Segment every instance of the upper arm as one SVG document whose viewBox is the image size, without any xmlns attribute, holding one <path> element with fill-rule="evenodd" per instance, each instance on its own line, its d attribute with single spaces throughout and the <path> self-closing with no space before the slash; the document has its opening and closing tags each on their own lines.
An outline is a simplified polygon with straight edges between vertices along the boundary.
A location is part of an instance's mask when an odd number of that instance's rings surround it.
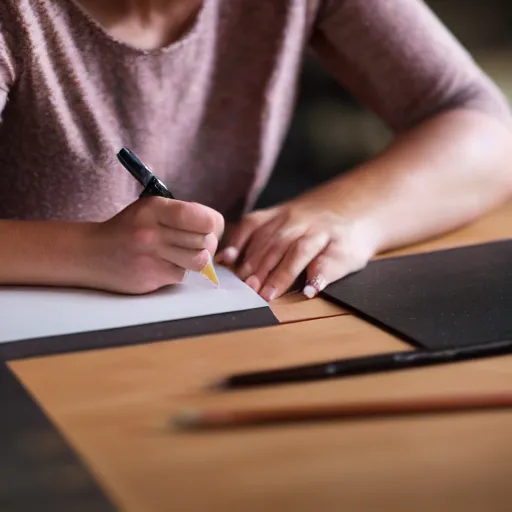
<svg viewBox="0 0 512 512">
<path fill-rule="evenodd" d="M 509 111 L 507 102 L 501 92 L 485 73 L 479 68 L 470 55 L 425 4 L 422 0 L 324 0 L 312 41 L 312 46 L 319 58 L 347 89 L 351 94 L 374 111 L 395 131 L 402 131 L 447 108 L 462 106 L 482 110 L 509 122 Z"/>
</svg>

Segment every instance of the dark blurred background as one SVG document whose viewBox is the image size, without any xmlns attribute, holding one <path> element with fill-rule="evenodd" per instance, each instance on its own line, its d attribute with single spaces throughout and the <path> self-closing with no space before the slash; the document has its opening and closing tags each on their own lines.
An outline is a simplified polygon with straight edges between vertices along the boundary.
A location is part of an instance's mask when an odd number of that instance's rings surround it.
<svg viewBox="0 0 512 512">
<path fill-rule="evenodd" d="M 288 136 L 270 182 L 260 197 L 257 207 L 264 207 L 294 196 L 313 186 L 342 172 L 370 157 L 387 145 L 390 140 L 390 135 L 387 129 L 375 115 L 357 103 L 313 60 L 309 58 L 304 62 L 299 99 Z M 512 102 L 512 2 L 504 0 L 471 1 L 465 0 L 430 0 L 426 2 L 445 24 L 471 53 L 480 66 L 489 74 Z"/>
</svg>

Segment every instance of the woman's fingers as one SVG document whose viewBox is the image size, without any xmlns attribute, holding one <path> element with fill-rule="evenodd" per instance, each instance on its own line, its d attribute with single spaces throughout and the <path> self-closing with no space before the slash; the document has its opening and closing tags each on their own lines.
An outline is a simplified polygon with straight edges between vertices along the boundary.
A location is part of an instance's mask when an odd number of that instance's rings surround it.
<svg viewBox="0 0 512 512">
<path fill-rule="evenodd" d="M 195 249 L 197 250 L 208 249 L 211 254 L 215 252 L 218 242 L 216 235 L 214 233 L 204 234 L 191 232 L 170 228 L 162 227 L 161 232 L 162 243 L 167 246 L 176 246 L 187 249 Z"/>
<path fill-rule="evenodd" d="M 272 250 L 280 253 L 278 261 L 282 258 L 286 249 L 281 239 L 278 235 L 279 228 L 281 224 L 281 220 L 277 217 L 268 222 L 262 226 L 256 231 L 248 242 L 245 251 L 243 260 L 237 270 L 237 274 L 243 281 L 255 274 L 260 265 L 263 258 Z"/>
<path fill-rule="evenodd" d="M 232 265 L 238 262 L 240 256 L 243 252 L 254 233 L 272 217 L 272 213 L 268 211 L 263 211 L 250 214 L 244 217 L 238 225 L 231 232 L 227 241 L 226 246 L 222 252 L 218 255 L 217 259 L 229 265 Z"/>
<path fill-rule="evenodd" d="M 296 238 L 279 238 L 272 243 L 273 244 L 268 246 L 265 255 L 257 254 L 255 257 L 248 260 L 248 264 L 250 267 L 255 269 L 251 275 L 246 281 L 255 291 L 259 292 L 262 285 L 267 280 L 268 276 L 279 264 L 283 259 L 286 253 L 296 240 Z"/>
<path fill-rule="evenodd" d="M 158 270 L 160 275 L 165 275 L 167 279 L 166 285 L 169 285 L 181 283 L 183 282 L 186 276 L 187 272 L 185 269 L 178 266 L 165 260 L 161 259 L 158 265 Z"/>
<path fill-rule="evenodd" d="M 308 298 L 314 298 L 330 284 L 352 273 L 360 270 L 366 265 L 367 259 L 359 258 L 354 255 L 349 248 L 345 249 L 335 244 L 330 244 L 326 249 L 311 261 L 307 267 L 307 279 L 302 293 Z"/>
<path fill-rule="evenodd" d="M 170 200 L 166 198 L 155 197 L 145 198 L 145 199 L 155 211 L 159 223 L 168 228 L 202 234 L 216 233 L 217 238 L 220 238 L 224 229 L 224 220 L 221 214 L 214 210 L 204 205 L 184 201 Z"/>
<path fill-rule="evenodd" d="M 162 259 L 186 270 L 196 271 L 199 272 L 206 266 L 210 259 L 210 252 L 206 249 L 199 250 L 189 249 L 185 249 L 180 247 L 169 245 L 168 246 L 162 245 L 158 252 L 158 256 Z"/>
<path fill-rule="evenodd" d="M 291 245 L 304 234 L 306 227 L 302 225 L 294 226 L 287 226 L 283 217 L 276 217 L 258 230 L 251 239 L 247 247 L 244 262 L 240 269 L 238 274 L 241 279 L 245 279 L 254 273 L 263 282 L 266 278 L 269 272 L 275 268 Z"/>
<path fill-rule="evenodd" d="M 337 276 L 343 277 L 342 276 L 344 272 L 341 268 L 340 262 L 335 262 L 332 258 L 327 255 L 325 251 L 312 260 L 308 266 L 307 269 L 306 283 L 303 289 L 303 294 L 310 299 L 315 297 L 329 285 L 332 282 L 338 278 Z"/>
<path fill-rule="evenodd" d="M 271 272 L 261 288 L 260 294 L 265 300 L 270 301 L 278 297 L 288 290 L 303 271 L 316 256 L 323 251 L 329 242 L 329 236 L 323 233 L 312 235 L 305 235 L 298 239 L 290 246 L 282 259 L 275 269 Z"/>
</svg>

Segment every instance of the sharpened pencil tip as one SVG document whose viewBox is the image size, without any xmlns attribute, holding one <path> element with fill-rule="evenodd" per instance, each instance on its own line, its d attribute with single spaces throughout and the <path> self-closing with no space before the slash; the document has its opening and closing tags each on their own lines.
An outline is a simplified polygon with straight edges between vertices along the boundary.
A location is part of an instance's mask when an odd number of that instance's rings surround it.
<svg viewBox="0 0 512 512">
<path fill-rule="evenodd" d="M 210 281 L 218 288 L 220 283 L 219 282 L 215 269 L 211 260 L 210 261 L 203 269 L 202 269 L 200 273 Z"/>
</svg>

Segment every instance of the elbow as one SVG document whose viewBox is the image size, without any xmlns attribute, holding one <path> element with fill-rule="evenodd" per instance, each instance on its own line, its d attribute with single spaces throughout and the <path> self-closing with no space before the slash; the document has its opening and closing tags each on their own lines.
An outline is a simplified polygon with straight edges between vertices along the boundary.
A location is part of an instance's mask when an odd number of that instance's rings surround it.
<svg viewBox="0 0 512 512">
<path fill-rule="evenodd" d="M 480 87 L 467 91 L 444 111 L 460 115 L 460 133 L 467 142 L 468 157 L 483 171 L 483 175 L 487 177 L 488 183 L 493 183 L 497 196 L 504 200 L 512 200 L 512 115 L 509 102 L 504 94 L 491 82 L 487 88 Z"/>
<path fill-rule="evenodd" d="M 398 118 L 396 125 L 392 127 L 397 135 L 403 134 L 427 122 L 439 117 L 444 117 L 448 114 L 464 111 L 488 118 L 497 122 L 512 133 L 512 111 L 509 100 L 500 88 L 486 75 L 482 73 L 475 78 L 462 80 L 452 78 L 448 81 L 440 80 L 427 91 L 413 97 L 411 101 L 403 110 L 402 119 Z"/>
<path fill-rule="evenodd" d="M 456 156 L 453 161 L 458 160 L 465 169 L 465 173 L 473 171 L 479 176 L 480 190 L 485 197 L 485 190 L 498 202 L 512 200 L 512 112 L 507 98 L 491 80 L 486 84 L 481 82 L 464 88 L 451 95 L 445 102 L 423 119 L 420 123 L 438 127 L 439 131 L 433 130 L 442 138 L 450 141 L 450 147 Z"/>
<path fill-rule="evenodd" d="M 488 77 L 484 75 L 484 78 L 469 84 L 450 97 L 442 110 L 461 110 L 472 111 L 488 117 L 497 121 L 507 129 L 512 135 L 512 113 L 509 100 L 499 87 Z"/>
</svg>

